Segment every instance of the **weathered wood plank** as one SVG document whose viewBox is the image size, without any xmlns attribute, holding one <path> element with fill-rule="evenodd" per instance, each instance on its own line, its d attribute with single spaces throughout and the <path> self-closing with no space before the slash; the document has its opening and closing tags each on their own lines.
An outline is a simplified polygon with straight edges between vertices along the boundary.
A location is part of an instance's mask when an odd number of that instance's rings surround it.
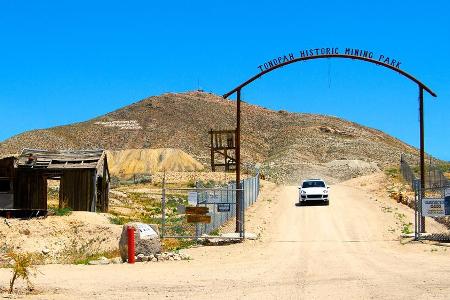
<svg viewBox="0 0 450 300">
<path fill-rule="evenodd" d="M 209 208 L 207 207 L 189 207 L 189 206 L 185 208 L 185 214 L 195 215 L 199 215 L 206 214 L 209 212 Z"/>
<path fill-rule="evenodd" d="M 186 215 L 188 224 L 189 223 L 203 223 L 208 224 L 206 223 L 211 223 L 211 216 L 207 215 Z"/>
</svg>

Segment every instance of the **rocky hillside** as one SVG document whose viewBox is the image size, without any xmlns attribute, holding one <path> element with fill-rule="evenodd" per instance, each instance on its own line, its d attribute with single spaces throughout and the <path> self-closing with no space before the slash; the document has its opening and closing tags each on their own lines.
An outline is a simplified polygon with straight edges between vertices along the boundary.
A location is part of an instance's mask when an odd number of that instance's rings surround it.
<svg viewBox="0 0 450 300">
<path fill-rule="evenodd" d="M 320 176 L 332 180 L 340 180 L 390 165 L 397 164 L 401 153 L 417 153 L 414 148 L 382 132 L 334 117 L 311 114 L 290 113 L 285 111 L 273 111 L 257 106 L 244 103 L 242 110 L 242 120 L 243 124 L 242 141 L 243 163 L 247 166 L 257 163 L 262 163 L 264 172 L 273 179 L 284 181 L 298 181 L 301 177 Z M 235 103 L 212 94 L 197 92 L 176 94 L 165 94 L 148 98 L 100 117 L 85 122 L 46 129 L 29 131 L 6 140 L 0 144 L 0 154 L 15 153 L 26 147 L 52 149 L 101 148 L 113 150 L 149 148 L 178 148 L 193 156 L 207 166 L 209 162 L 209 129 L 231 129 L 235 127 Z"/>
</svg>

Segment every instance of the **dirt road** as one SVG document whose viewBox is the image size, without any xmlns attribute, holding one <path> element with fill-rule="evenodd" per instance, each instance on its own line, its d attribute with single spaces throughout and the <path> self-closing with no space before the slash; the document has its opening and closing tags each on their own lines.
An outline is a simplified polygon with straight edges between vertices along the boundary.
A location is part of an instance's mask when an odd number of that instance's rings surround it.
<svg viewBox="0 0 450 300">
<path fill-rule="evenodd" d="M 315 206 L 299 207 L 295 205 L 298 191 L 296 187 L 279 187 L 267 192 L 259 202 L 247 213 L 249 229 L 263 233 L 259 241 L 248 241 L 242 244 L 220 247 L 203 247 L 189 250 L 193 260 L 180 262 L 146 263 L 133 265 L 79 266 L 66 266 L 56 265 L 44 266 L 35 281 L 36 286 L 43 294 L 32 296 L 41 299 L 123 299 L 180 299 L 184 298 L 201 299 L 399 299 L 405 298 L 422 299 L 448 299 L 450 294 L 450 248 L 419 244 L 402 245 L 398 240 L 399 230 L 412 215 L 409 209 L 380 198 L 374 191 L 380 175 L 348 181 L 331 187 L 331 206 Z M 8 276 L 6 270 L 0 270 L 0 285 L 6 285 Z"/>
</svg>

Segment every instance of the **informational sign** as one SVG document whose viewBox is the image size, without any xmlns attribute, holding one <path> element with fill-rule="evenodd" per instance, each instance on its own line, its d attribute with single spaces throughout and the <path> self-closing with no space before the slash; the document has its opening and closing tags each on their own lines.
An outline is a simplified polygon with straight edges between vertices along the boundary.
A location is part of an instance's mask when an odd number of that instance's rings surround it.
<svg viewBox="0 0 450 300">
<path fill-rule="evenodd" d="M 207 214 L 209 212 L 209 208 L 207 207 L 185 207 L 185 213 L 187 214 L 194 215 L 198 215 Z"/>
<path fill-rule="evenodd" d="M 230 203 L 218 203 L 217 206 L 217 211 L 220 212 L 230 212 L 231 208 L 231 207 Z"/>
<path fill-rule="evenodd" d="M 137 227 L 139 231 L 140 235 L 141 238 L 146 237 L 157 236 L 157 234 L 153 229 L 152 227 L 147 224 L 138 224 Z"/>
<path fill-rule="evenodd" d="M 444 199 L 434 198 L 425 198 L 423 199 L 422 200 L 422 214 L 423 216 L 436 217 L 440 217 L 445 216 L 448 211 L 448 204 L 446 209 L 445 201 L 446 202 Z"/>
<path fill-rule="evenodd" d="M 208 198 L 207 202 L 210 203 L 219 203 L 221 200 L 221 198 L 219 194 L 210 193 L 209 195 L 208 193 Z"/>
<path fill-rule="evenodd" d="M 421 182 L 420 179 L 414 179 L 413 183 L 414 185 L 414 189 L 415 191 L 419 191 L 420 189 Z"/>
<path fill-rule="evenodd" d="M 188 195 L 188 201 L 189 205 L 193 205 L 193 206 L 197 205 L 198 193 L 196 192 L 189 192 Z"/>
<path fill-rule="evenodd" d="M 211 223 L 211 216 L 207 215 L 187 215 L 187 222 L 190 223 Z"/>
</svg>

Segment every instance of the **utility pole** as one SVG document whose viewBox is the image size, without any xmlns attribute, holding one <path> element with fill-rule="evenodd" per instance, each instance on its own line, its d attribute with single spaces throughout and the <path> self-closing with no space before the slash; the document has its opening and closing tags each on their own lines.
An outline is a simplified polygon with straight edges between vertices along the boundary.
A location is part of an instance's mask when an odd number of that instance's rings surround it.
<svg viewBox="0 0 450 300">
<path fill-rule="evenodd" d="M 421 190 L 420 188 L 421 201 L 425 195 L 425 161 L 424 138 L 424 106 L 423 87 L 419 85 L 419 101 L 420 123 L 420 184 Z M 422 234 L 426 232 L 425 221 L 425 217 L 421 215 L 421 226 L 420 230 Z M 422 209 L 422 203 L 420 203 L 420 209 Z"/>
</svg>

